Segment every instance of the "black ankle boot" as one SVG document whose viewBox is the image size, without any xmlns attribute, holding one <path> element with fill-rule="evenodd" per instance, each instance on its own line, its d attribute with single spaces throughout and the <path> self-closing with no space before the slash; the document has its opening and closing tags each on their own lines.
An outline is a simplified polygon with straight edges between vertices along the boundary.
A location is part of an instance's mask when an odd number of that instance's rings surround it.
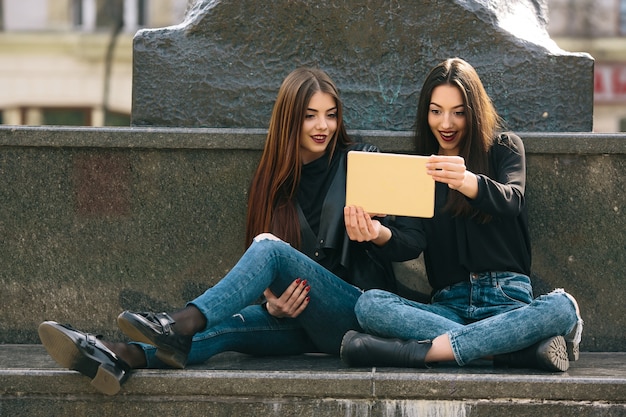
<svg viewBox="0 0 626 417">
<path fill-rule="evenodd" d="M 494 356 L 494 366 L 499 367 L 522 368 L 529 368 L 540 369 L 550 371 L 558 371 L 565 372 L 569 367 L 568 354 L 565 339 L 561 336 L 556 336 L 542 341 L 522 350 L 506 354 L 498 355 Z"/>
<path fill-rule="evenodd" d="M 119 327 L 123 333 L 135 341 L 150 344 L 157 347 L 156 357 L 168 365 L 175 368 L 184 368 L 186 364 L 188 355 L 190 351 L 192 342 L 192 336 L 181 335 L 175 332 L 172 326 L 176 322 L 166 313 L 137 312 L 124 311 L 118 317 L 117 321 Z"/>
<path fill-rule="evenodd" d="M 391 339 L 387 339 L 361 333 L 351 330 L 345 334 L 342 341 L 340 353 L 342 361 L 347 365 L 351 367 L 368 367 L 372 366 L 389 367 L 403 367 L 424 368 L 428 367 L 425 362 L 425 356 L 432 345 L 431 341 L 426 341 Z"/>
<path fill-rule="evenodd" d="M 68 325 L 64 325 L 51 321 L 47 321 L 40 324 L 38 330 L 39 336 L 43 345 L 53 359 L 62 366 L 77 371 L 91 379 L 91 384 L 99 391 L 108 395 L 114 395 L 118 393 L 123 383 L 128 379 L 131 369 L 129 365 L 103 344 L 97 336 L 77 330 Z"/>
</svg>

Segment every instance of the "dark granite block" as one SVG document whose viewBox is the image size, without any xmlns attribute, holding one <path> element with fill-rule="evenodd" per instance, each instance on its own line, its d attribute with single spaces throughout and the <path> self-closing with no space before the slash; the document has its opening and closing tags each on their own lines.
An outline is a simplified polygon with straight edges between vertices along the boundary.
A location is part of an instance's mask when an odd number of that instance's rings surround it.
<svg viewBox="0 0 626 417">
<path fill-rule="evenodd" d="M 136 125 L 202 127 L 259 127 L 267 125 L 277 90 L 283 78 L 297 66 L 318 66 L 327 71 L 339 86 L 345 105 L 347 126 L 352 129 L 411 130 L 414 120 L 419 91 L 430 67 L 446 58 L 460 56 L 475 66 L 497 108 L 511 129 L 521 131 L 591 131 L 593 108 L 593 60 L 589 55 L 563 51 L 550 39 L 546 29 L 546 0 L 483 1 L 415 0 L 377 0 L 359 1 L 337 0 L 286 0 L 266 2 L 247 0 L 197 0 L 180 26 L 139 31 L 134 40 L 133 102 L 132 123 Z"/>
</svg>

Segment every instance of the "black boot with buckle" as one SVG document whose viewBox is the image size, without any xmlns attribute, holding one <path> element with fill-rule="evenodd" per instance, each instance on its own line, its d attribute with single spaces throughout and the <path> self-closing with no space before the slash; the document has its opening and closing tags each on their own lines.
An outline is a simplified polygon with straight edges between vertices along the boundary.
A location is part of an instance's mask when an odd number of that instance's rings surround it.
<svg viewBox="0 0 626 417">
<path fill-rule="evenodd" d="M 97 336 L 79 331 L 68 325 L 64 325 L 51 321 L 47 321 L 40 324 L 38 330 L 39 336 L 43 345 L 52 358 L 63 367 L 77 371 L 92 379 L 91 384 L 102 393 L 109 395 L 114 395 L 119 391 L 121 386 L 127 379 L 131 370 L 130 366 L 102 343 Z"/>
<path fill-rule="evenodd" d="M 157 347 L 156 357 L 168 365 L 175 368 L 184 368 L 191 348 L 192 336 L 182 335 L 176 333 L 172 327 L 176 322 L 166 313 L 153 313 L 149 312 L 137 313 L 128 311 L 124 311 L 117 318 L 118 325 L 122 332 L 135 341 L 149 344 Z"/>
<path fill-rule="evenodd" d="M 340 353 L 342 361 L 347 365 L 351 367 L 370 367 L 374 366 L 385 367 L 396 367 L 429 368 L 425 361 L 425 357 L 427 353 L 432 345 L 431 341 L 406 340 L 381 338 L 367 334 L 361 333 L 351 330 L 345 334 L 342 341 Z"/>
</svg>

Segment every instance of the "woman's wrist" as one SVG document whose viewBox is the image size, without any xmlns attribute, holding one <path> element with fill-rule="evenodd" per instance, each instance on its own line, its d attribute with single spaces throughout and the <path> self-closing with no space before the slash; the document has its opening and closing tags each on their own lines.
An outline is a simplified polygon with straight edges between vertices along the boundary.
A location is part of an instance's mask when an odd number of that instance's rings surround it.
<svg viewBox="0 0 626 417">
<path fill-rule="evenodd" d="M 383 246 L 390 240 L 392 236 L 392 232 L 391 231 L 388 227 L 381 225 L 379 234 L 377 238 L 372 240 L 372 244 L 373 243 L 378 246 Z"/>
<path fill-rule="evenodd" d="M 477 198 L 478 194 L 478 176 L 470 171 L 466 171 L 465 176 L 462 187 L 456 189 L 468 198 L 473 200 Z"/>
</svg>

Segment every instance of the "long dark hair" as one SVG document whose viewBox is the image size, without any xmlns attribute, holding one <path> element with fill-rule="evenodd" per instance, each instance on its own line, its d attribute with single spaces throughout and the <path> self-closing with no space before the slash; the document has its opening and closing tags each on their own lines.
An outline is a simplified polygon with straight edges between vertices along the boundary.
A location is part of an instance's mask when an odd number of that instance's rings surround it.
<svg viewBox="0 0 626 417">
<path fill-rule="evenodd" d="M 464 157 L 467 168 L 474 173 L 490 174 L 488 153 L 498 132 L 501 128 L 502 123 L 475 69 L 467 62 L 459 58 L 452 58 L 444 61 L 433 68 L 428 75 L 421 90 L 418 105 L 416 121 L 415 139 L 416 153 L 423 155 L 437 154 L 439 150 L 439 144 L 428 123 L 428 113 L 433 90 L 440 85 L 449 85 L 457 88 L 461 94 L 465 108 L 466 120 L 466 133 L 460 144 L 459 156 Z M 490 220 L 491 216 L 472 207 L 461 193 L 451 189 L 444 210 L 448 210 L 455 216 L 475 217 L 478 222 L 486 222 Z"/>
<path fill-rule="evenodd" d="M 337 129 L 328 146 L 327 152 L 333 153 L 337 146 L 346 147 L 350 142 L 342 119 L 342 106 L 336 86 L 327 74 L 322 70 L 309 68 L 298 68 L 289 74 L 282 83 L 272 113 L 265 145 L 260 161 L 253 178 L 249 194 L 246 227 L 246 247 L 250 244 L 255 236 L 263 232 L 271 232 L 299 249 L 301 238 L 297 211 L 295 207 L 295 196 L 301 177 L 300 135 L 307 107 L 312 96 L 319 91 L 330 95 L 334 98 L 337 110 Z"/>
</svg>

